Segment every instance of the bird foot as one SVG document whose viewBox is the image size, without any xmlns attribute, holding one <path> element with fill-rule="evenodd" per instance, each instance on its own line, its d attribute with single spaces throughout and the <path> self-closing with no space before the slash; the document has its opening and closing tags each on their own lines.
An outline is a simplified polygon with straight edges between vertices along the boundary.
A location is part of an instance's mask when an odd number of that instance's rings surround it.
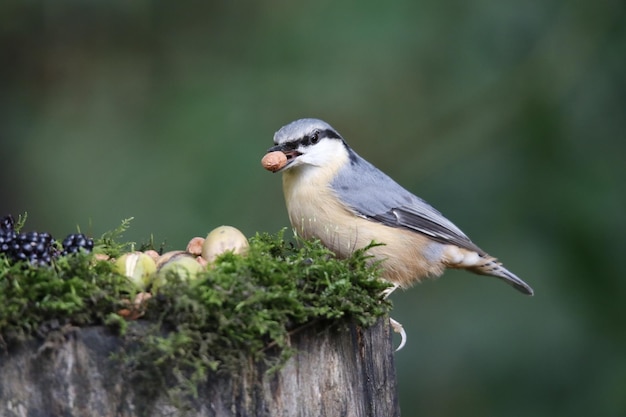
<svg viewBox="0 0 626 417">
<path fill-rule="evenodd" d="M 394 291 L 400 287 L 400 285 L 396 283 L 394 283 L 393 286 L 386 288 L 383 292 L 382 290 L 383 299 L 387 299 Z"/>
<path fill-rule="evenodd" d="M 401 338 L 401 342 L 399 346 L 395 349 L 396 352 L 400 350 L 405 346 L 407 338 L 406 332 L 403 327 L 401 323 L 392 318 L 389 318 L 390 324 L 394 332 L 400 334 Z M 383 299 L 387 299 L 396 289 L 400 287 L 400 285 L 396 283 L 393 283 L 393 286 L 389 287 L 382 292 Z"/>
<path fill-rule="evenodd" d="M 403 327 L 401 323 L 392 318 L 389 318 L 390 324 L 394 332 L 400 334 L 401 338 L 401 342 L 399 346 L 395 350 L 396 352 L 400 350 L 405 346 L 407 338 L 406 332 Z"/>
</svg>

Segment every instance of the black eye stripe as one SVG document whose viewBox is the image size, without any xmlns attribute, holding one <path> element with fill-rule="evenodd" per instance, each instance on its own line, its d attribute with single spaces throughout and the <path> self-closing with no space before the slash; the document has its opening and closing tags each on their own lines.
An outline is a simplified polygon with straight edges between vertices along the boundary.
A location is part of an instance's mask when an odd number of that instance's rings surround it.
<svg viewBox="0 0 626 417">
<path fill-rule="evenodd" d="M 326 129 L 324 130 L 315 130 L 311 135 L 307 135 L 296 141 L 289 143 L 294 143 L 296 146 L 301 145 L 307 147 L 315 144 L 319 142 L 322 138 L 337 139 L 342 139 L 334 130 L 330 129 Z"/>
<path fill-rule="evenodd" d="M 285 142 L 281 147 L 285 149 L 283 150 L 292 151 L 297 149 L 299 145 L 299 141 L 295 140 L 297 141 L 293 141 Z"/>
<path fill-rule="evenodd" d="M 320 132 L 320 138 L 324 138 L 338 139 L 342 139 L 342 138 L 338 133 L 331 129 L 326 129 Z"/>
</svg>

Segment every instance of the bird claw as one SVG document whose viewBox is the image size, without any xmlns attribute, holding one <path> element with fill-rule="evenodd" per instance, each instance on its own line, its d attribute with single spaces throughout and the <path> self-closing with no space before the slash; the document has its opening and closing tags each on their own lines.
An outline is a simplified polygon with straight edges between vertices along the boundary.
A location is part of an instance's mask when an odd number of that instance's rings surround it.
<svg viewBox="0 0 626 417">
<path fill-rule="evenodd" d="M 394 282 L 393 286 L 386 288 L 383 292 L 382 290 L 383 299 L 387 299 L 396 289 L 400 287 L 400 285 L 395 283 Z"/>
<path fill-rule="evenodd" d="M 407 338 L 406 332 L 401 324 L 393 318 L 389 318 L 390 324 L 394 332 L 400 334 L 401 338 L 401 342 L 399 346 L 395 350 L 396 352 L 400 350 L 405 346 Z M 383 299 L 387 299 L 396 289 L 400 287 L 400 285 L 396 283 L 393 283 L 393 286 L 389 287 L 382 292 Z"/>
<path fill-rule="evenodd" d="M 401 323 L 392 318 L 389 318 L 390 324 L 394 332 L 400 334 L 401 338 L 401 342 L 399 346 L 395 350 L 396 352 L 400 350 L 405 346 L 407 338 L 406 332 L 403 327 Z"/>
</svg>

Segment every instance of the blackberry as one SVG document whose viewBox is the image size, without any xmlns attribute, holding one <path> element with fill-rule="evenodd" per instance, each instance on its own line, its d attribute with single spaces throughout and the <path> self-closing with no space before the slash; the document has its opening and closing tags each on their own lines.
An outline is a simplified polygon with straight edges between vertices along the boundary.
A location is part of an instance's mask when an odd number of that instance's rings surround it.
<svg viewBox="0 0 626 417">
<path fill-rule="evenodd" d="M 56 248 L 54 244 L 54 240 L 49 233 L 40 233 L 34 232 L 22 233 L 17 234 L 8 245 L 8 249 L 6 252 L 13 261 L 27 261 L 35 265 L 50 265 L 57 254 Z"/>
<path fill-rule="evenodd" d="M 8 215 L 0 218 L 0 253 L 7 253 L 11 244 L 15 238 L 16 234 L 14 230 L 14 221 L 12 215 Z"/>
<path fill-rule="evenodd" d="M 0 229 L 0 253 L 3 253 L 8 254 L 9 249 L 11 246 L 17 235 L 15 231 L 11 230 L 8 230 Z"/>
<path fill-rule="evenodd" d="M 0 219 L 0 233 L 5 232 L 14 231 L 14 220 L 12 216 L 8 215 L 1 218 Z"/>
<path fill-rule="evenodd" d="M 80 252 L 81 248 L 88 253 L 92 251 L 94 246 L 94 241 L 83 234 L 79 233 L 80 234 L 71 234 L 66 237 L 62 242 L 63 250 L 62 255 L 66 255 L 75 253 Z"/>
<path fill-rule="evenodd" d="M 57 243 L 49 233 L 27 232 L 29 233 L 17 233 L 14 228 L 15 223 L 12 216 L 8 215 L 0 218 L 0 254 L 5 254 L 10 262 L 25 261 L 37 266 L 51 265 L 55 258 L 60 255 L 66 255 L 76 253 L 82 249 L 86 252 L 92 252 L 94 245 L 94 241 L 83 234 L 70 234 L 63 240 L 62 244 L 63 250 L 59 252 L 59 247 Z"/>
</svg>

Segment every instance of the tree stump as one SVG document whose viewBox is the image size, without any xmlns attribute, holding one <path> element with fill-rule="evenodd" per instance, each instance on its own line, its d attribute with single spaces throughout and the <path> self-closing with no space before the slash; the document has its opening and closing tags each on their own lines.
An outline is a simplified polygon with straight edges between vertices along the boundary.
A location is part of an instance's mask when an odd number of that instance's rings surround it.
<svg viewBox="0 0 626 417">
<path fill-rule="evenodd" d="M 292 335 L 292 346 L 298 351 L 278 371 L 268 373 L 264 363 L 243 363 L 237 375 L 210 375 L 203 386 L 198 387 L 198 396 L 186 410 L 172 403 L 167 395 L 145 396 L 126 378 L 120 363 L 110 356 L 120 348 L 120 339 L 101 326 L 73 330 L 52 344 L 43 346 L 40 340 L 13 346 L 0 357 L 0 417 L 95 416 L 136 417 L 159 417 L 183 415 L 209 417 L 237 416 L 246 417 L 308 416 L 391 417 L 400 415 L 397 394 L 392 342 L 388 318 L 383 318 L 370 328 L 349 324 L 337 331 L 317 324 Z"/>
</svg>

